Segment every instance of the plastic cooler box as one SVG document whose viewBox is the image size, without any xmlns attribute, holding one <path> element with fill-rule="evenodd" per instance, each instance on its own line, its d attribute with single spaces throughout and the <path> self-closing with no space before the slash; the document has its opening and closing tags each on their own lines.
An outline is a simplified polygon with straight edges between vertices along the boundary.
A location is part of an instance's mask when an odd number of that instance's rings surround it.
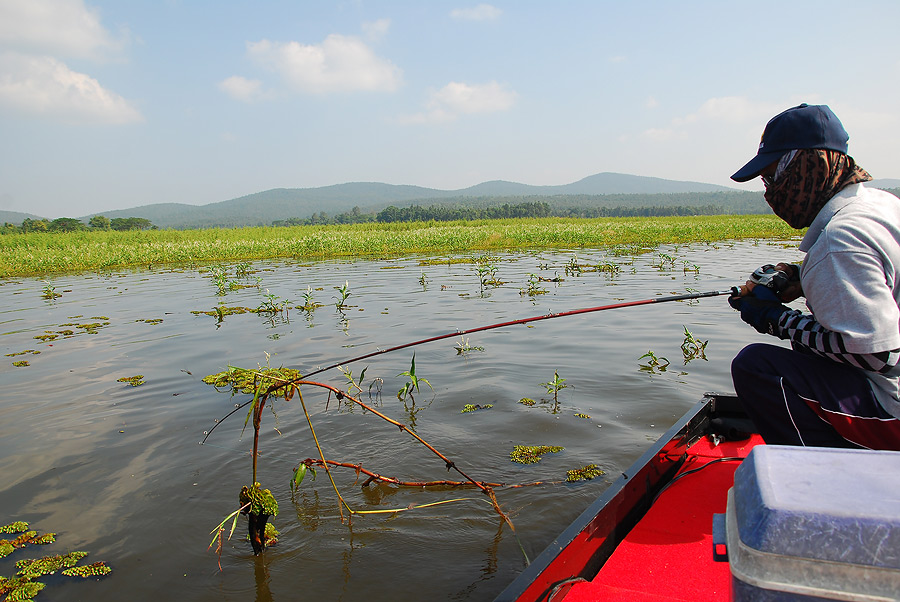
<svg viewBox="0 0 900 602">
<path fill-rule="evenodd" d="M 755 447 L 736 472 L 734 487 L 729 491 L 725 521 L 725 533 L 735 601 L 840 600 L 868 601 L 900 600 L 900 452 L 793 447 L 764 445 Z"/>
</svg>

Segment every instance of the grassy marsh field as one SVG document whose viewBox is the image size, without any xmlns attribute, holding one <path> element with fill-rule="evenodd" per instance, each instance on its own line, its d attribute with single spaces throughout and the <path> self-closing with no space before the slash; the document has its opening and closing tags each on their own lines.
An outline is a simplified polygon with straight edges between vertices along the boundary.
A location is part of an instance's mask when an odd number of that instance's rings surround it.
<svg viewBox="0 0 900 602">
<path fill-rule="evenodd" d="M 552 218 L 445 222 L 377 223 L 346 225 L 187 230 L 101 231 L 11 234 L 0 236 L 0 278 L 34 276 L 166 264 L 179 264 L 292 257 L 305 260 L 347 257 L 385 257 L 421 253 L 454 253 L 470 251 L 565 248 L 599 248 L 617 245 L 649 245 L 747 239 L 786 238 L 799 234 L 774 215 L 719 215 L 685 217 L 574 219 Z"/>
</svg>

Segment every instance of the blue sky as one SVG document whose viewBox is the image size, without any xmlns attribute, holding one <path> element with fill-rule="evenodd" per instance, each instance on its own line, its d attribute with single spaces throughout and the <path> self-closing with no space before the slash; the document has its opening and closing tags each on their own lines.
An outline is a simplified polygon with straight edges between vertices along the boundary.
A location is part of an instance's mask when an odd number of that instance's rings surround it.
<svg viewBox="0 0 900 602">
<path fill-rule="evenodd" d="M 605 1 L 380 1 L 0 0 L 0 210 L 29 212 L 46 217 L 74 216 L 164 202 L 206 204 L 273 188 L 308 188 L 364 180 L 453 190 L 496 179 L 539 185 L 565 184 L 599 172 L 615 172 L 760 189 L 759 183 L 733 184 L 728 177 L 754 154 L 765 121 L 782 110 L 802 102 L 830 104 L 850 133 L 850 153 L 877 178 L 900 178 L 900 1 L 841 2 Z"/>
</svg>

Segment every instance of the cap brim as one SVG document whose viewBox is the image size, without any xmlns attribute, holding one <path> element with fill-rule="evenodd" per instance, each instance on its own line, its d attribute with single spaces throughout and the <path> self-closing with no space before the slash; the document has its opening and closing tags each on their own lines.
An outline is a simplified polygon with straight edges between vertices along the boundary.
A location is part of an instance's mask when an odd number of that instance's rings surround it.
<svg viewBox="0 0 900 602">
<path fill-rule="evenodd" d="M 737 182 L 746 182 L 758 176 L 763 169 L 780 158 L 784 151 L 775 151 L 777 152 L 762 153 L 757 155 L 739 170 L 731 176 L 731 179 Z"/>
</svg>

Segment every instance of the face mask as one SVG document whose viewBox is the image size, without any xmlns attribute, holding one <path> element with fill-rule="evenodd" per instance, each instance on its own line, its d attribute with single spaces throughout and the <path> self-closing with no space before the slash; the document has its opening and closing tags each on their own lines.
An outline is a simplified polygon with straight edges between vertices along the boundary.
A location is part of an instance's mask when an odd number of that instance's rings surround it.
<svg viewBox="0 0 900 602">
<path fill-rule="evenodd" d="M 776 168 L 774 182 L 766 188 L 765 199 L 775 213 L 792 227 L 798 229 L 808 227 L 821 209 L 835 194 L 848 185 L 871 180 L 871 176 L 861 168 L 847 155 L 836 151 L 816 149 L 800 149 L 788 160 L 781 172 Z"/>
</svg>

